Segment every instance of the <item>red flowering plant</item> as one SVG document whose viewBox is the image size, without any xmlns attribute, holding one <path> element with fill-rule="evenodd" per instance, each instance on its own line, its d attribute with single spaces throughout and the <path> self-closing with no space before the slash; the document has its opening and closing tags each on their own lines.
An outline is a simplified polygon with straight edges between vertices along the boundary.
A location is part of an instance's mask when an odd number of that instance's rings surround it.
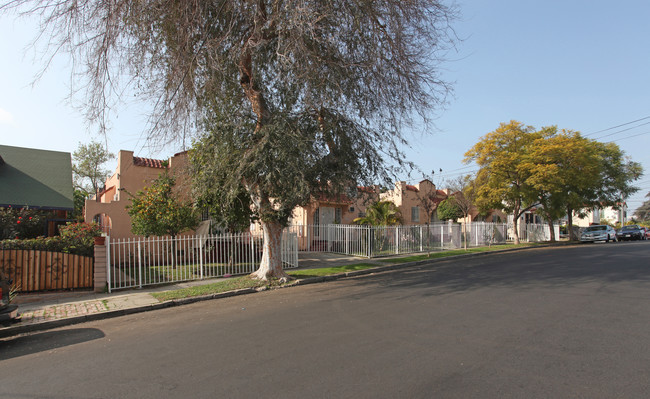
<svg viewBox="0 0 650 399">
<path fill-rule="evenodd" d="M 93 222 L 94 223 L 67 223 L 67 225 L 59 228 L 61 239 L 63 243 L 63 252 L 74 253 L 89 256 L 93 256 L 94 252 L 94 237 L 101 236 L 101 229 L 99 225 Z"/>
<path fill-rule="evenodd" d="M 0 239 L 25 239 L 34 238 L 46 234 L 46 227 L 48 212 L 43 211 L 27 207 L 19 208 L 9 206 L 5 208 L 0 208 Z"/>
</svg>

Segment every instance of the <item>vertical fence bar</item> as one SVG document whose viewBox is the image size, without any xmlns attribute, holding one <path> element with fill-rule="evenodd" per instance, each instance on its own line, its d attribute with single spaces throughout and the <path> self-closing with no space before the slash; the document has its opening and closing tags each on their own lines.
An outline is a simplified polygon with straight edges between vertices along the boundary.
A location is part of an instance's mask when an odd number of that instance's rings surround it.
<svg viewBox="0 0 650 399">
<path fill-rule="evenodd" d="M 111 276 L 111 257 L 111 243 L 110 236 L 107 236 L 105 241 L 106 245 L 107 253 L 107 277 L 108 293 L 111 293 L 111 281 L 112 283 Z"/>
<path fill-rule="evenodd" d="M 142 268 L 141 249 L 141 241 L 139 238 L 137 242 L 138 254 L 138 274 L 139 288 L 142 288 Z"/>
</svg>

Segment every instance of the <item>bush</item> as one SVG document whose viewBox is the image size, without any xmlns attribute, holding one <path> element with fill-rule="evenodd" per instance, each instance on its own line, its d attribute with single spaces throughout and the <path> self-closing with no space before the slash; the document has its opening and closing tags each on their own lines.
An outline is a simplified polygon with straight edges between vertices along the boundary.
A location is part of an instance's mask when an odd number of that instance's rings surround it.
<svg viewBox="0 0 650 399">
<path fill-rule="evenodd" d="M 0 239 L 26 239 L 35 238 L 45 234 L 48 212 L 28 208 L 30 207 L 20 208 L 14 208 L 10 206 L 6 208 L 0 208 Z"/>
<path fill-rule="evenodd" d="M 19 240 L 8 240 L 0 241 L 0 249 L 36 250 L 67 253 L 86 256 L 94 256 L 94 237 L 101 235 L 101 231 L 98 225 L 94 223 L 90 224 L 82 223 L 70 223 L 60 227 L 60 236 L 46 238 L 42 237 L 33 239 Z"/>
</svg>

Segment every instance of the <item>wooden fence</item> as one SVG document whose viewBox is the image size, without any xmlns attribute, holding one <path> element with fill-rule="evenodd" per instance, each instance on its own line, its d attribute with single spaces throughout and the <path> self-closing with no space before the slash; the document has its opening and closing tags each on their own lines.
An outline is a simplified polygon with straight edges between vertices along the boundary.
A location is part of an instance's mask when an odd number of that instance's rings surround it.
<svg viewBox="0 0 650 399">
<path fill-rule="evenodd" d="M 27 250 L 0 250 L 0 268 L 8 279 L 12 279 L 19 292 L 26 292 L 83 288 L 93 288 L 94 259 L 90 257 L 54 252 Z"/>
</svg>

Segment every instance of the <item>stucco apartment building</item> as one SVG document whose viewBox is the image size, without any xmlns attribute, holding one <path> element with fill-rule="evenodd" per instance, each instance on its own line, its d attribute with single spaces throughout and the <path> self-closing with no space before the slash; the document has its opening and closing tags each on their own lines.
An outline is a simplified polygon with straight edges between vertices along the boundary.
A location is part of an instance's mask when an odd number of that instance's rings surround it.
<svg viewBox="0 0 650 399">
<path fill-rule="evenodd" d="M 127 238 L 135 236 L 131 233 L 131 223 L 126 208 L 131 203 L 130 196 L 135 194 L 140 190 L 149 185 L 163 173 L 167 172 L 176 178 L 176 190 L 181 193 L 187 193 L 187 174 L 185 173 L 188 162 L 187 152 L 177 153 L 166 161 L 148 158 L 135 157 L 133 151 L 121 150 L 118 154 L 118 162 L 114 173 L 106 180 L 104 188 L 92 198 L 85 201 L 84 218 L 86 222 L 94 221 L 99 223 L 105 233 L 114 237 Z"/>
<path fill-rule="evenodd" d="M 393 202 L 400 211 L 404 225 L 414 225 L 431 223 L 440 221 L 437 215 L 437 206 L 449 196 L 449 190 L 440 190 L 430 181 L 426 179 L 414 185 L 410 185 L 403 181 L 396 182 L 394 189 L 385 191 L 380 194 L 380 200 Z"/>
<path fill-rule="evenodd" d="M 364 216 L 368 206 L 378 200 L 388 200 L 393 202 L 401 212 L 404 225 L 413 225 L 439 221 L 436 210 L 438 204 L 448 197 L 448 190 L 438 190 L 434 184 L 428 180 L 424 180 L 414 185 L 410 185 L 403 181 L 397 182 L 392 190 L 381 190 L 379 186 L 357 187 L 355 195 L 340 195 L 336 198 L 323 196 L 314 199 L 308 206 L 295 208 L 289 224 L 306 226 L 310 225 L 353 224 L 354 219 Z M 176 177 L 176 190 L 183 195 L 189 195 L 189 177 L 185 171 L 189 161 L 187 152 L 178 153 L 166 161 L 148 158 L 136 157 L 132 151 L 121 150 L 118 155 L 117 166 L 114 173 L 106 180 L 104 188 L 91 199 L 85 201 L 85 222 L 95 221 L 100 224 L 105 232 L 113 237 L 120 238 L 132 237 L 130 218 L 125 207 L 131 204 L 130 197 L 150 184 L 163 173 L 167 172 Z"/>
</svg>

